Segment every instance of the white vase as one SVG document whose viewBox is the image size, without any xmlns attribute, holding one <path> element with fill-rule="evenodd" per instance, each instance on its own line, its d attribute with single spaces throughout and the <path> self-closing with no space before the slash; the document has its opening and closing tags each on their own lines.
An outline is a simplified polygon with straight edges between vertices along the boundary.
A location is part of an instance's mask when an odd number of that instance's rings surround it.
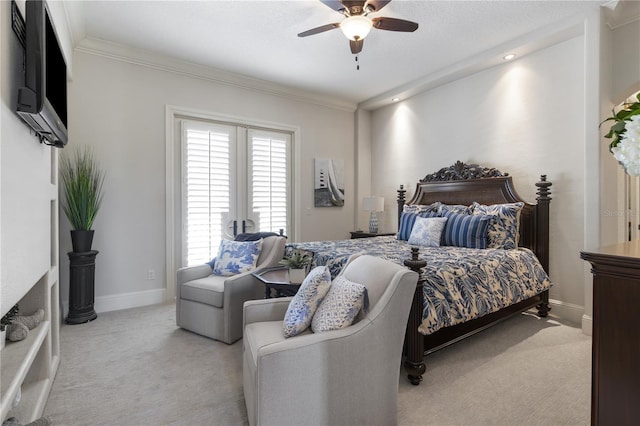
<svg viewBox="0 0 640 426">
<path fill-rule="evenodd" d="M 291 283 L 298 284 L 303 282 L 306 276 L 306 270 L 307 269 L 303 268 L 298 269 L 290 268 L 289 271 L 289 282 Z"/>
</svg>

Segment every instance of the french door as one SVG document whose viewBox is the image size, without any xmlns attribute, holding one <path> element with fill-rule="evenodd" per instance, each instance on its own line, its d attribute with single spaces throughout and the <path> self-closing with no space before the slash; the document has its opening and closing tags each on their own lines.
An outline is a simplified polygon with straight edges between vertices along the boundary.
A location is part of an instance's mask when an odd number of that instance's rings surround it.
<svg viewBox="0 0 640 426">
<path fill-rule="evenodd" d="M 190 120 L 182 120 L 182 260 L 184 266 L 201 264 L 216 256 L 221 239 L 231 239 L 239 233 L 265 231 L 288 233 L 291 228 L 291 153 L 292 138 L 290 133 L 273 130 L 210 122 Z"/>
</svg>

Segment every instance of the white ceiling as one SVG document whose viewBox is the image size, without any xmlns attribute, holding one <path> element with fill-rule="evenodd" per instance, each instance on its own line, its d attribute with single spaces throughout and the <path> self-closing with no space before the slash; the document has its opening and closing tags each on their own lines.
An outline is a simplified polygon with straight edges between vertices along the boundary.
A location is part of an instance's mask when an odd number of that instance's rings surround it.
<svg viewBox="0 0 640 426">
<path fill-rule="evenodd" d="M 109 1 L 87 0 L 67 2 L 66 7 L 75 43 L 100 40 L 160 54 L 184 61 L 327 96 L 346 102 L 356 104 L 390 92 L 394 89 L 438 72 L 464 60 L 488 52 L 492 53 L 512 40 L 525 40 L 528 34 L 595 10 L 603 1 L 422 1 L 395 0 L 370 17 L 385 16 L 411 20 L 420 23 L 415 33 L 399 33 L 374 29 L 364 41 L 364 48 L 359 57 L 359 71 L 347 41 L 339 29 L 304 38 L 297 37 L 297 33 L 326 24 L 340 21 L 342 16 L 319 1 L 309 0 L 267 1 L 220 0 L 198 1 L 179 0 L 169 1 Z"/>
</svg>

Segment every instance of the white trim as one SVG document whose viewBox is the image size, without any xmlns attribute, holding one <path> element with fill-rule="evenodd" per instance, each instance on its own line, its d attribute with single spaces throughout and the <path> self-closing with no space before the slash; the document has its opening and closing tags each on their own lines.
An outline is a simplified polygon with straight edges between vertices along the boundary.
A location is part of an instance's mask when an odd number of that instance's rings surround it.
<svg viewBox="0 0 640 426">
<path fill-rule="evenodd" d="M 164 303 L 165 299 L 165 289 L 149 290 L 96 297 L 94 303 L 94 308 L 97 313 L 101 313 L 139 307 Z M 68 312 L 68 307 L 69 303 L 67 299 L 62 303 L 63 311 L 67 317 Z"/>
<path fill-rule="evenodd" d="M 166 279 L 164 293 L 166 302 L 171 302 L 175 300 L 175 279 L 177 271 L 175 256 L 176 235 L 175 230 L 175 199 L 176 195 L 174 189 L 176 174 L 175 166 L 174 145 L 175 128 L 174 123 L 177 117 L 183 116 L 250 126 L 282 130 L 291 133 L 293 138 L 292 151 L 292 156 L 294 160 L 292 175 L 293 192 L 291 201 L 293 208 L 291 224 L 294 234 L 288 237 L 294 242 L 293 236 L 300 235 L 300 219 L 301 209 L 297 201 L 300 197 L 300 186 L 294 183 L 300 181 L 300 156 L 301 132 L 299 127 L 285 124 L 258 120 L 235 116 L 214 113 L 196 109 L 171 105 L 165 105 L 165 136 L 166 168 L 165 191 L 166 244 L 165 275 Z"/>
<path fill-rule="evenodd" d="M 82 40 L 75 49 L 77 51 L 142 66 L 154 69 L 209 81 L 230 86 L 266 93 L 271 95 L 345 111 L 354 112 L 356 108 L 355 103 L 328 96 L 324 94 L 296 89 L 275 83 L 192 63 L 172 58 L 147 51 L 101 40 L 95 39 L 89 37 Z"/>
<path fill-rule="evenodd" d="M 551 309 L 550 313 L 554 316 L 567 321 L 573 323 L 577 325 L 580 324 L 584 314 L 584 306 L 577 305 L 559 300 L 550 299 L 549 302 Z"/>
<path fill-rule="evenodd" d="M 174 121 L 178 110 L 168 105 L 165 108 L 165 168 L 166 172 L 165 179 L 165 222 L 166 236 L 165 251 L 166 255 L 165 262 L 165 302 L 170 302 L 176 300 L 175 287 L 173 278 L 176 277 L 175 250 L 175 218 L 173 209 L 175 205 L 175 193 L 174 189 L 175 169 L 173 141 L 175 130 Z"/>
</svg>

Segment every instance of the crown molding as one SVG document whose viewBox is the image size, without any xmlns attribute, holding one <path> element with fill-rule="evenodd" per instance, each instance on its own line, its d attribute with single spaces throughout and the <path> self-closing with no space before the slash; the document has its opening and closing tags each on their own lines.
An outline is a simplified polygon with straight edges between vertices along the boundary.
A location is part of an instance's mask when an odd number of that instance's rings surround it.
<svg viewBox="0 0 640 426">
<path fill-rule="evenodd" d="M 622 27 L 630 23 L 640 20 L 640 1 L 613 0 L 603 5 L 603 9 L 605 14 L 606 22 L 607 27 L 612 30 Z"/>
<path fill-rule="evenodd" d="M 300 90 L 271 82 L 246 76 L 241 74 L 229 72 L 184 61 L 162 55 L 152 52 L 123 45 L 93 38 L 85 38 L 75 47 L 76 51 L 163 71 L 244 89 L 256 91 L 271 95 L 330 108 L 351 112 L 356 110 L 356 104 L 317 93 Z"/>
</svg>

